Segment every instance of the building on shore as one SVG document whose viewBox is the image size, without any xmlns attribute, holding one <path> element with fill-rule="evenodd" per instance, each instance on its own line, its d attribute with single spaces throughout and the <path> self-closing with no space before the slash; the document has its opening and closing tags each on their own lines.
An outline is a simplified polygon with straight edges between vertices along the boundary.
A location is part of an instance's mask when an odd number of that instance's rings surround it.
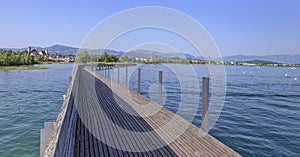
<svg viewBox="0 0 300 157">
<path fill-rule="evenodd" d="M 37 60 L 41 57 L 51 60 L 54 62 L 74 62 L 76 57 L 76 55 L 67 55 L 51 54 L 49 53 L 49 49 L 47 48 L 43 50 L 39 51 L 38 52 L 38 48 L 32 48 L 30 45 L 28 48 L 28 53 L 32 56 L 33 56 L 35 60 Z"/>
</svg>

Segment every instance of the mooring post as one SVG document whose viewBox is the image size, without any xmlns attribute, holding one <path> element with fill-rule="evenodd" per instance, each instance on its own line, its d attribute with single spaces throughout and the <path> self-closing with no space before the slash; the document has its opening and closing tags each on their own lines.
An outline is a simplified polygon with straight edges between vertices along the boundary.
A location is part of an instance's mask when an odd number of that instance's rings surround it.
<svg viewBox="0 0 300 157">
<path fill-rule="evenodd" d="M 108 79 L 111 79 L 110 74 L 110 68 L 108 64 L 107 68 L 108 74 Z"/>
<path fill-rule="evenodd" d="M 141 91 L 141 70 L 142 69 L 138 68 L 138 91 L 139 95 Z"/>
<path fill-rule="evenodd" d="M 101 67 L 102 75 L 105 77 L 106 76 L 105 71 L 105 69 L 102 65 Z"/>
<path fill-rule="evenodd" d="M 118 64 L 118 83 L 120 83 L 120 66 Z"/>
<path fill-rule="evenodd" d="M 44 124 L 44 128 L 40 129 L 40 156 L 43 156 L 43 154 L 46 149 L 47 145 L 51 139 L 51 136 L 55 128 L 55 124 L 57 123 L 54 122 L 45 122 Z"/>
<path fill-rule="evenodd" d="M 128 66 L 126 64 L 126 75 L 125 82 L 125 86 L 128 87 Z"/>
<path fill-rule="evenodd" d="M 162 79 L 163 75 L 162 77 L 163 73 L 162 71 L 159 71 L 159 77 L 158 92 L 158 104 L 161 105 L 162 105 Z"/>
<path fill-rule="evenodd" d="M 209 78 L 207 77 L 203 77 L 202 80 L 202 125 L 201 127 L 203 131 L 208 132 L 208 115 L 209 99 Z"/>
<path fill-rule="evenodd" d="M 69 85 L 72 81 L 72 76 L 69 76 Z"/>
<path fill-rule="evenodd" d="M 104 68 L 103 72 L 104 70 L 104 77 L 107 78 L 106 75 L 106 69 L 104 64 L 103 70 Z"/>
<path fill-rule="evenodd" d="M 114 81 L 114 67 L 112 67 L 112 81 Z"/>
</svg>

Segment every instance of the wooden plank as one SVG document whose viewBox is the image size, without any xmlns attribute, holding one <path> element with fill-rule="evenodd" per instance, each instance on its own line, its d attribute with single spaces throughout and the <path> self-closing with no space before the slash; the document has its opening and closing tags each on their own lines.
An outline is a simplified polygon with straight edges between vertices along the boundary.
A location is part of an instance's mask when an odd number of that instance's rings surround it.
<svg viewBox="0 0 300 157">
<path fill-rule="evenodd" d="M 137 93 L 119 84 L 113 82 L 109 79 L 96 75 L 96 80 L 91 71 L 79 68 L 78 73 L 74 79 L 72 88 L 74 88 L 74 94 L 81 102 L 77 102 L 77 106 L 85 121 L 85 123 L 91 131 L 96 130 L 97 137 L 100 137 L 101 141 L 94 136 L 85 126 L 78 115 L 74 107 L 74 101 L 72 97 L 68 97 L 69 101 L 61 131 L 61 135 L 65 134 L 68 135 L 59 139 L 59 146 L 56 151 L 61 155 L 66 156 L 128 156 L 132 157 L 157 156 L 241 156 L 208 134 L 200 138 L 198 133 L 204 133 L 201 129 L 188 122 L 182 118 L 141 96 Z M 166 142 L 179 132 L 185 128 L 185 126 L 189 126 L 185 131 L 172 142 L 163 147 L 151 151 L 152 145 L 157 145 Z M 162 127 L 172 121 L 172 125 L 168 125 L 169 132 L 160 132 L 156 130 Z M 138 137 L 132 132 L 150 132 L 154 132 L 142 137 Z M 115 127 L 117 126 L 128 130 L 129 134 L 125 134 Z M 125 150 L 150 150 L 141 152 L 123 151 Z M 159 111 L 151 116 L 148 116 L 151 111 Z M 91 91 L 94 87 L 97 91 Z M 143 107 L 149 107 L 145 111 Z M 176 118 L 175 122 L 170 120 Z M 107 143 L 113 144 L 109 147 Z"/>
<path fill-rule="evenodd" d="M 102 102 L 100 103 L 102 104 L 104 104 L 107 103 L 102 100 L 104 99 L 97 99 Z M 115 115 L 113 114 L 108 114 L 111 115 Z M 101 113 L 104 114 L 106 113 Z M 110 113 L 112 113 L 111 111 Z"/>
<path fill-rule="evenodd" d="M 90 97 L 91 95 L 90 90 L 84 88 L 89 86 L 86 85 L 88 85 L 87 83 L 91 81 L 89 80 L 84 80 L 84 78 L 81 78 L 83 79 L 79 81 L 82 82 L 79 84 L 85 85 L 79 90 L 84 89 L 85 92 L 82 92 L 83 95 L 82 98 L 83 99 L 85 100 L 85 107 L 87 108 L 87 112 L 84 113 L 88 113 L 93 111 L 90 109 L 89 108 L 89 104 L 93 104 L 94 102 L 93 98 L 96 96 Z M 101 119 L 101 121 L 103 124 L 102 126 L 104 135 L 105 143 L 106 143 L 110 140 L 109 144 L 113 142 L 113 138 L 110 131 L 109 127 L 106 123 L 106 121 L 105 119 Z M 111 156 L 115 156 L 119 155 L 117 153 L 112 147 L 108 146 L 107 145 L 108 155 Z M 82 76 L 84 76 L 83 74 Z"/>
<path fill-rule="evenodd" d="M 85 128 L 83 123 L 81 121 L 80 125 L 81 123 L 80 131 L 81 135 L 80 133 L 81 140 L 80 138 L 80 151 L 79 154 L 80 152 L 80 157 L 84 157 L 85 151 L 85 138 L 84 140 L 85 135 L 84 137 L 85 132 Z"/>
<path fill-rule="evenodd" d="M 165 154 L 159 154 L 162 155 L 167 155 Z M 121 103 L 119 102 L 118 102 L 119 104 Z M 187 151 L 186 150 L 186 152 L 187 152 Z"/>
<path fill-rule="evenodd" d="M 127 120 L 125 121 L 128 122 L 132 122 L 134 123 L 128 125 L 135 129 L 135 131 L 147 131 L 143 129 L 145 128 L 149 128 L 149 126 L 141 126 L 141 124 L 147 124 L 144 122 L 138 121 L 135 119 L 128 119 L 128 115 L 127 114 L 123 115 L 121 115 L 119 114 L 117 109 L 114 109 L 115 113 L 110 115 L 119 115 L 119 117 L 121 117 Z M 116 105 L 110 103 L 115 101 L 110 99 L 112 98 L 108 96 L 107 99 L 108 99 L 106 103 L 110 104 L 109 106 L 111 107 Z M 163 153 L 159 155 L 165 155 L 165 156 L 169 154 L 170 155 L 168 151 L 167 153 L 161 152 Z M 96 89 L 105 89 L 105 87 L 99 87 Z M 149 137 L 152 139 L 154 138 L 155 140 L 155 137 Z M 148 152 L 146 153 L 149 153 L 154 152 L 152 151 Z M 119 103 L 118 103 L 119 105 L 121 104 Z M 143 149 L 148 149 L 146 148 L 145 148 Z M 152 155 L 150 154 L 149 154 L 147 155 Z M 140 127 L 137 127 L 138 126 Z"/>
<path fill-rule="evenodd" d="M 117 131 L 116 134 L 118 137 L 120 144 L 120 145 L 125 146 L 125 150 L 131 149 L 129 148 L 132 147 L 133 147 L 132 142 L 130 138 L 127 138 L 127 136 L 119 136 Z M 125 156 L 134 156 L 132 153 L 124 152 L 123 152 Z M 115 116 L 115 114 L 113 111 L 109 113 L 111 113 L 111 115 Z"/>
<path fill-rule="evenodd" d="M 102 104 L 110 104 L 110 105 L 105 108 L 106 110 L 107 108 L 111 110 L 110 112 L 112 111 L 116 112 L 119 111 L 112 107 L 114 106 L 111 104 L 109 103 L 114 102 L 109 99 L 108 98 L 112 98 L 111 97 L 107 97 L 107 98 L 107 100 L 103 99 L 108 102 L 102 102 Z M 140 156 L 149 156 L 147 155 L 153 156 L 152 151 L 148 151 L 150 152 L 138 153 L 136 153 Z M 161 154 L 158 155 L 167 155 L 169 154 L 168 150 L 165 154 L 164 152 Z M 105 88 L 99 87 L 96 89 L 103 89 Z M 116 114 L 106 114 L 109 115 L 118 115 Z M 126 120 L 125 122 L 130 122 L 130 120 Z M 133 126 L 137 124 L 135 124 L 134 124 L 130 126 L 135 127 Z M 146 131 L 144 130 L 143 129 L 144 125 L 142 128 L 142 131 Z M 106 93 L 107 93 L 107 91 L 103 91 Z M 146 124 L 145 121 L 144 124 Z M 89 95 L 91 94 L 90 92 Z M 135 143 L 137 142 L 136 140 Z M 86 81 L 88 81 L 87 79 Z M 122 118 L 124 118 L 123 116 Z M 103 97 L 103 94 L 102 95 Z M 99 98 L 98 99 L 99 101 Z M 120 118 L 120 115 L 119 116 Z M 149 126 L 148 127 L 149 129 Z"/>
<path fill-rule="evenodd" d="M 77 157 L 79 156 L 80 152 L 79 146 L 80 146 L 81 137 L 80 130 L 81 126 L 80 125 L 81 123 L 79 118 L 77 118 L 76 131 L 75 141 L 75 145 L 74 156 Z"/>
<path fill-rule="evenodd" d="M 90 156 L 89 142 L 88 133 L 88 129 L 87 131 L 86 127 L 84 127 L 84 152 L 85 156 Z"/>
<path fill-rule="evenodd" d="M 160 149 L 159 152 L 160 150 L 160 154 L 157 154 L 161 156 L 161 155 L 166 156 L 171 156 L 172 153 L 172 156 L 174 156 L 174 152 L 172 150 L 171 152 L 173 153 L 168 152 L 170 151 L 165 151 L 165 152 L 161 150 L 166 150 L 164 149 Z M 135 124 L 133 125 L 139 125 L 139 123 Z M 117 103 L 120 104 L 120 103 L 121 102 Z M 152 136 L 151 138 L 153 138 Z M 151 152 L 153 152 L 152 150 Z M 102 88 L 101 87 L 101 89 L 102 89 Z M 144 127 L 144 126 L 143 125 L 143 127 Z M 145 130 L 144 129 L 144 131 L 145 131 Z"/>
<path fill-rule="evenodd" d="M 200 134 L 198 133 L 202 131 L 201 130 L 195 126 L 191 124 L 188 124 L 192 126 L 190 126 L 185 133 L 170 145 L 176 150 L 179 149 L 177 153 L 182 155 L 182 152 L 193 152 L 195 156 L 196 155 L 222 155 L 235 156 L 239 156 L 239 154 L 238 154 L 226 146 L 209 135 L 207 135 L 201 138 L 197 136 Z M 158 128 L 161 126 L 158 124 L 167 124 L 166 120 L 162 119 L 158 119 L 158 116 L 153 116 L 150 118 L 144 118 L 154 127 Z M 132 98 L 124 97 L 127 94 L 121 93 L 120 95 L 120 91 L 127 91 L 129 90 L 125 88 L 122 90 L 122 87 L 119 87 L 116 94 L 119 95 L 124 96 L 121 98 L 125 100 Z M 171 117 L 175 115 L 169 111 L 162 109 L 160 114 L 162 114 L 168 117 L 173 118 Z M 111 82 L 101 78 L 99 79 L 104 82 L 109 86 Z M 184 142 L 185 147 L 182 148 L 182 146 L 181 142 Z M 131 97 L 135 94 L 134 93 L 130 93 Z M 149 100 L 145 102 L 149 104 Z M 141 100 L 145 100 L 142 97 Z M 155 103 L 151 105 L 155 106 Z M 201 148 L 198 148 L 200 144 Z M 180 125 L 177 126 L 180 127 Z"/>
<path fill-rule="evenodd" d="M 163 154 L 159 154 L 162 155 L 167 155 L 165 153 L 161 153 Z M 187 152 L 187 151 L 186 150 L 186 152 Z M 169 155 L 169 154 L 168 153 L 168 155 Z M 186 155 L 186 154 L 185 153 L 185 155 Z M 173 154 L 173 156 L 174 156 L 174 155 Z"/>
<path fill-rule="evenodd" d="M 90 156 L 95 157 L 96 156 L 100 156 L 95 154 L 99 154 L 100 153 L 96 152 L 96 150 L 94 146 L 93 136 L 90 132 L 88 135 L 89 143 Z"/>
</svg>

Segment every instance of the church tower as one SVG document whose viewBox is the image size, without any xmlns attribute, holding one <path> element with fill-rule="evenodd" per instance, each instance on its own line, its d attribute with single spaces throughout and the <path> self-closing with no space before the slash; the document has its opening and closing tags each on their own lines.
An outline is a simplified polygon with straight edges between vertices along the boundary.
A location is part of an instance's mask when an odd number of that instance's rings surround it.
<svg viewBox="0 0 300 157">
<path fill-rule="evenodd" d="M 29 55 L 31 52 L 31 47 L 29 45 L 28 50 Z"/>
</svg>

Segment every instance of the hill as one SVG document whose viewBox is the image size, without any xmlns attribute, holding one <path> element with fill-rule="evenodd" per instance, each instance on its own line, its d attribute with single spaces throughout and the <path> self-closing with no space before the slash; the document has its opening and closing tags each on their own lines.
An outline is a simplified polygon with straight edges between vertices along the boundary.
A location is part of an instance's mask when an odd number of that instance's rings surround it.
<svg viewBox="0 0 300 157">
<path fill-rule="evenodd" d="M 250 56 L 240 55 L 231 56 L 223 57 L 223 60 L 226 62 L 232 62 L 243 61 L 260 60 L 273 62 L 282 63 L 289 63 L 300 64 L 300 54 L 296 54 L 298 55 L 274 55 L 258 56 L 254 55 Z"/>
<path fill-rule="evenodd" d="M 47 48 L 49 49 L 49 53 L 52 54 L 71 55 L 75 55 L 79 52 L 87 51 L 91 54 L 103 54 L 104 51 L 108 53 L 110 55 L 115 55 L 119 56 L 126 55 L 129 57 L 149 58 L 150 56 L 154 57 L 172 59 L 190 59 L 188 60 L 194 59 L 203 60 L 203 57 L 199 56 L 194 56 L 188 53 L 183 53 L 165 52 L 153 51 L 138 49 L 140 50 L 133 50 L 128 52 L 112 50 L 108 49 L 82 49 L 61 45 L 52 45 L 54 46 L 44 47 L 38 47 L 32 46 L 32 48 L 37 48 L 40 50 Z M 300 64 L 300 54 L 295 54 L 297 55 L 269 55 L 263 56 L 252 55 L 250 56 L 242 55 L 226 56 L 222 59 L 226 62 L 232 62 L 247 61 L 260 60 L 281 63 L 287 63 Z M 27 48 L 16 49 L 14 48 L 3 48 L 1 49 L 23 50 L 27 50 Z"/>
</svg>

